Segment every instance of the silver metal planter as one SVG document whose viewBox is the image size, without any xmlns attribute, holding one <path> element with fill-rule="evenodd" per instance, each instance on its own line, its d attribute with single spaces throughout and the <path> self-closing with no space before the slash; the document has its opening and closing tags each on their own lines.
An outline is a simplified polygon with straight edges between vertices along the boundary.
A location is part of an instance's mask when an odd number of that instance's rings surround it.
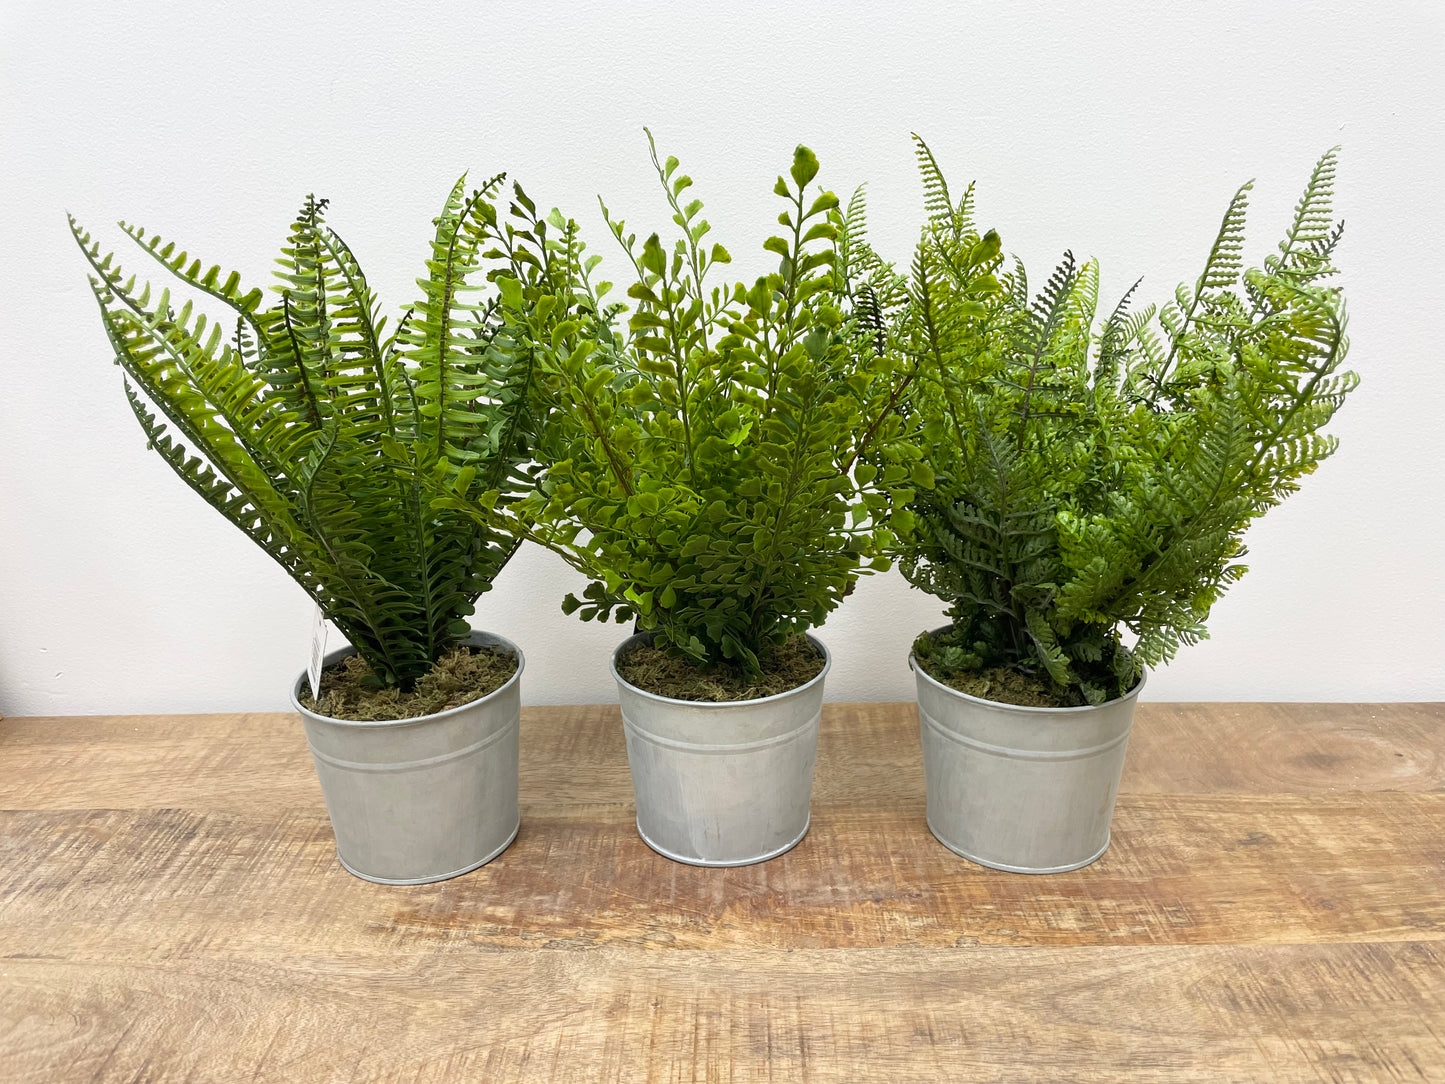
<svg viewBox="0 0 1445 1084">
<path fill-rule="evenodd" d="M 627 638 L 614 653 L 611 672 L 617 680 L 636 804 L 638 833 L 649 847 L 674 861 L 701 866 L 737 866 L 761 862 L 785 853 L 800 842 L 808 830 L 811 791 L 825 679 L 832 660 L 825 646 L 811 636 L 807 639 L 824 656 L 824 669 L 807 683 L 784 693 L 754 700 L 718 703 L 685 701 L 652 694 L 628 683 L 617 671 L 617 659 L 648 634 Z"/>
<path fill-rule="evenodd" d="M 515 654 L 518 669 L 505 685 L 487 696 L 451 710 L 404 720 L 373 722 L 340 720 L 318 715 L 302 707 L 297 699 L 307 676 L 303 672 L 291 689 L 292 706 L 302 717 L 336 839 L 339 862 L 350 872 L 372 882 L 402 885 L 439 881 L 474 870 L 503 852 L 517 835 L 520 820 L 518 798 L 518 744 L 523 654 L 511 640 L 474 630 L 465 642 L 477 646 L 499 646 Z M 327 654 L 326 667 L 355 652 L 351 647 Z"/>
<path fill-rule="evenodd" d="M 991 868 L 1012 872 L 1040 874 L 1063 872 L 1086 866 L 1101 857 L 1109 845 L 1111 822 L 1136 703 L 1144 678 L 1125 696 L 1094 707 L 1052 708 L 1017 706 L 981 699 L 950 688 L 927 675 L 910 654 L 910 665 L 915 670 L 926 785 L 928 827 L 940 842 L 963 857 Z"/>
</svg>

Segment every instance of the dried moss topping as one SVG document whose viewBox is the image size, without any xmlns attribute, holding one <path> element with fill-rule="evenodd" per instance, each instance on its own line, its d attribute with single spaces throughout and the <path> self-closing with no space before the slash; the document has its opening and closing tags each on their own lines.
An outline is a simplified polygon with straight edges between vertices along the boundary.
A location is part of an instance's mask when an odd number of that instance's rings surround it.
<svg viewBox="0 0 1445 1084">
<path fill-rule="evenodd" d="M 319 700 L 313 701 L 309 687 L 304 688 L 298 701 L 311 712 L 332 718 L 357 721 L 385 721 L 413 718 L 449 710 L 477 700 L 499 689 L 517 672 L 517 658 L 504 648 L 461 645 L 448 652 L 421 677 L 408 694 L 395 687 L 382 687 L 365 660 L 355 654 L 322 671 Z"/>
<path fill-rule="evenodd" d="M 1076 686 L 1063 686 L 1053 681 L 1046 672 L 1028 673 L 1006 667 L 973 668 L 965 660 L 978 657 L 956 645 L 957 631 L 950 629 L 937 636 L 925 632 L 914 641 L 913 652 L 915 661 L 928 676 L 953 689 L 979 698 L 1012 705 L 1051 708 L 1084 706 L 1088 703 Z"/>
<path fill-rule="evenodd" d="M 1054 685 L 1045 677 L 1023 674 L 1001 667 L 996 667 L 983 671 L 950 670 L 939 666 L 936 660 L 928 662 L 917 660 L 924 672 L 942 684 L 959 691 L 979 698 L 1012 705 L 1055 708 L 1081 706 L 1085 703 L 1082 696 Z"/>
<path fill-rule="evenodd" d="M 675 699 L 704 702 L 729 702 L 763 698 L 785 692 L 807 683 L 822 671 L 825 659 L 802 635 L 795 635 L 781 645 L 769 645 L 759 653 L 761 672 L 749 679 L 741 666 L 724 661 L 705 668 L 660 646 L 642 644 L 631 649 L 617 661 L 617 670 L 627 682 L 647 692 Z"/>
</svg>

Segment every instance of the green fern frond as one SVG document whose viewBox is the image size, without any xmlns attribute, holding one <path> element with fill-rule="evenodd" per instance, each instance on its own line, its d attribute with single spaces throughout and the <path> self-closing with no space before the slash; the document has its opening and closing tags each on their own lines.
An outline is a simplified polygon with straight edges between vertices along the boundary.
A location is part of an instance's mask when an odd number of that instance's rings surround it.
<svg viewBox="0 0 1445 1084">
<path fill-rule="evenodd" d="M 998 665 L 1046 678 L 1061 703 L 1095 703 L 1127 692 L 1145 665 L 1161 665 L 1204 636 L 1210 608 L 1243 573 L 1243 534 L 1250 523 L 1291 493 L 1337 445 L 1323 430 L 1358 380 L 1340 368 L 1348 347 L 1343 293 L 1323 285 L 1342 231 L 1330 223 L 1334 151 L 1317 165 L 1280 252 L 1261 268 L 1244 269 L 1242 256 L 1248 183 L 1231 200 L 1200 277 L 1163 307 L 1132 307 L 1137 281 L 1094 335 L 1098 267 L 1066 257 L 1034 298 L 1021 265 L 1002 274 L 1000 294 L 972 337 L 952 339 L 943 351 L 924 335 L 910 345 L 937 373 L 911 387 L 909 407 L 937 485 L 914 499 L 917 528 L 899 547 L 899 563 L 912 583 L 945 599 L 953 621 L 946 647 L 981 671 Z M 910 294 L 911 319 L 931 329 L 948 329 L 974 310 L 969 298 L 946 290 L 930 216 L 913 266 L 921 287 Z"/>
<path fill-rule="evenodd" d="M 243 290 L 238 276 L 202 266 L 167 242 L 123 226 L 130 237 L 186 286 L 228 305 L 236 320 L 229 334 L 192 305 L 130 278 L 72 218 L 71 230 L 92 271 L 91 282 L 115 359 L 126 373 L 125 394 L 149 443 L 190 487 L 274 558 L 321 607 L 384 681 L 408 687 L 467 629 L 465 617 L 518 545 L 518 535 L 464 513 L 434 507 L 434 490 L 464 460 L 493 487 L 492 503 L 504 505 L 535 485 L 527 471 L 547 413 L 531 387 L 530 360 L 520 357 L 497 317 L 498 302 L 473 300 L 484 259 L 477 254 L 496 218 L 480 207 L 501 183 L 497 177 L 468 199 L 455 192 L 440 221 L 425 301 L 390 340 L 375 296 L 350 248 L 323 220 L 326 202 L 308 196 L 281 251 L 277 303 L 262 309 L 260 290 Z"/>
<path fill-rule="evenodd" d="M 468 195 L 465 175 L 455 183 L 437 219 L 427 277 L 417 279 L 424 296 L 411 308 L 412 318 L 398 339 L 404 344 L 403 357 L 411 373 L 416 396 L 419 434 L 430 444 L 434 457 L 461 468 L 476 458 L 476 450 L 469 446 L 473 428 L 486 420 L 478 406 L 479 390 L 487 385 L 478 375 L 476 357 L 492 344 L 498 299 L 475 303 L 465 300 L 478 288 L 468 280 L 483 268 L 484 247 L 496 239 L 497 211 L 487 196 L 501 184 L 500 176 Z"/>
<path fill-rule="evenodd" d="M 1316 163 L 1304 191 L 1296 204 L 1294 216 L 1279 246 L 1279 257 L 1266 258 L 1266 269 L 1275 273 L 1288 268 L 1292 260 L 1309 246 L 1327 243 L 1334 227 L 1333 210 L 1333 199 L 1339 147 L 1327 151 Z"/>
<path fill-rule="evenodd" d="M 1243 251 L 1249 192 L 1254 188 L 1252 179 L 1240 187 L 1231 201 L 1195 289 L 1196 298 L 1208 291 L 1229 289 L 1237 283 L 1243 268 Z"/>
<path fill-rule="evenodd" d="M 250 320 L 264 298 L 260 288 L 242 290 L 239 273 L 230 272 L 223 281 L 220 265 L 213 265 L 203 272 L 201 260 L 191 258 L 185 250 L 176 252 L 176 245 L 157 235 L 147 237 L 145 229 L 122 222 L 118 226 L 143 250 L 178 278 L 199 290 L 225 303 L 239 313 L 242 318 Z M 72 217 L 72 230 L 77 226 Z"/>
<path fill-rule="evenodd" d="M 925 211 L 930 223 L 953 222 L 954 207 L 945 178 L 926 142 L 916 133 L 911 133 L 915 146 L 915 155 L 924 186 L 924 201 Z"/>
<path fill-rule="evenodd" d="M 599 201 L 609 230 L 632 266 L 627 319 L 602 302 L 575 223 L 556 212 L 544 216 L 519 194 L 494 250 L 511 263 L 501 290 L 516 350 L 534 362 L 534 383 L 556 408 L 544 445 L 545 479 L 519 507 L 533 537 L 560 554 L 592 582 L 563 608 L 585 619 L 632 621 L 685 659 L 756 673 L 770 648 L 824 620 L 868 565 L 884 568 L 894 509 L 889 493 L 917 459 L 897 412 L 911 374 L 898 345 L 907 293 L 899 275 L 873 252 L 866 237 L 866 195 L 858 189 L 845 209 L 831 192 L 817 190 L 818 159 L 802 145 L 773 187 L 781 202 L 777 234 L 762 242 L 773 270 L 751 282 L 711 285 L 715 266 L 731 262 L 727 250 L 712 241 L 701 202 L 684 195 L 693 183 L 676 159 L 661 155 L 649 133 L 648 152 L 678 239 L 631 231 Z M 488 516 L 487 494 L 472 494 L 475 514 Z"/>
<path fill-rule="evenodd" d="M 1092 383 L 1096 391 L 1103 390 L 1111 393 L 1116 389 L 1122 364 L 1128 355 L 1129 349 L 1138 334 L 1139 323 L 1131 320 L 1129 310 L 1132 298 L 1142 283 L 1141 277 L 1126 291 L 1105 323 L 1099 336 L 1099 345 Z M 1143 323 L 1147 322 L 1152 317 L 1145 317 Z"/>
<path fill-rule="evenodd" d="M 974 215 L 975 185 L 971 182 L 965 190 L 953 212 L 953 220 L 955 224 L 955 232 L 959 234 L 968 234 L 976 232 L 975 228 Z"/>
</svg>

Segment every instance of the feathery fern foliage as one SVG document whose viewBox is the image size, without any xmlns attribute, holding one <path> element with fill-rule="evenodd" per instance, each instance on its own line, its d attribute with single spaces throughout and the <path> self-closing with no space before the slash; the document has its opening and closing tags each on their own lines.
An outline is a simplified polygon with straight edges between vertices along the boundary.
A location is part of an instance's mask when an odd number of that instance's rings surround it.
<svg viewBox="0 0 1445 1084">
<path fill-rule="evenodd" d="M 652 159 L 681 236 L 670 246 L 655 232 L 641 242 L 603 208 L 604 217 L 632 263 L 631 310 L 602 301 L 611 284 L 590 281 L 599 257 L 585 255 L 575 225 L 554 212 L 552 248 L 573 261 L 565 281 L 547 281 L 519 265 L 506 317 L 538 362 L 556 412 L 542 449 L 548 470 L 540 490 L 517 506 L 531 534 L 591 579 L 582 597 L 568 596 L 563 609 L 589 619 L 631 620 L 701 666 L 729 659 L 753 674 L 765 647 L 820 624 L 852 587 L 864 563 L 886 568 L 893 500 L 887 489 L 906 483 L 919 452 L 901 440 L 901 426 L 891 413 L 902 383 L 895 354 L 875 348 L 867 314 L 852 294 L 872 282 L 866 268 L 841 275 L 844 252 L 862 250 L 862 196 L 844 213 L 832 192 L 808 193 L 819 166 L 811 150 L 798 147 L 788 176 L 777 178 L 783 233 L 764 242 L 779 268 L 753 282 L 710 286 L 708 276 L 731 260 L 726 248 L 707 239 L 710 229 L 675 158 L 659 159 L 654 145 Z M 527 223 L 535 219 L 528 208 L 513 208 Z"/>
<path fill-rule="evenodd" d="M 327 201 L 307 198 L 281 252 L 277 303 L 264 307 L 262 290 L 242 288 L 239 275 L 205 267 L 173 244 L 122 223 L 123 231 L 182 284 L 228 307 L 233 328 L 129 275 L 71 218 L 71 229 L 91 268 L 91 283 L 130 404 L 150 444 L 186 483 L 276 560 L 320 606 L 385 683 L 409 688 L 468 628 L 465 618 L 519 544 L 517 538 L 466 515 L 431 508 L 435 480 L 465 471 L 509 497 L 533 485 L 527 469 L 543 418 L 525 359 L 519 360 L 498 314 L 499 298 L 484 294 L 485 249 L 497 237 L 496 178 L 471 193 L 459 179 L 436 221 L 420 299 L 391 334 L 353 252 L 323 220 Z"/>
<path fill-rule="evenodd" d="M 1242 255 L 1248 183 L 1232 199 L 1201 275 L 1161 309 L 1132 307 L 1133 288 L 1097 328 L 1098 265 L 1068 255 L 1033 296 L 1021 265 L 1004 270 L 996 236 L 973 229 L 968 199 L 951 207 L 941 172 L 919 140 L 929 218 L 916 254 L 902 319 L 904 348 L 919 366 L 909 399 L 937 485 L 916 495 L 917 529 L 902 548 L 900 564 L 911 582 L 949 602 L 953 628 L 934 649 L 949 652 L 945 665 L 980 670 L 1001 666 L 1048 677 L 1062 699 L 1094 704 L 1124 694 L 1138 681 L 1141 665 L 1158 665 L 1206 635 L 1204 621 L 1226 587 L 1244 573 L 1242 535 L 1250 522 L 1287 497 L 1336 445 L 1322 430 L 1358 378 L 1339 368 L 1347 350 L 1345 302 L 1340 289 L 1327 283 L 1342 227 L 1332 225 L 1333 149 L 1319 160 L 1279 250 L 1259 268 L 1246 269 Z M 1124 628 L 1138 639 L 1124 645 Z"/>
</svg>

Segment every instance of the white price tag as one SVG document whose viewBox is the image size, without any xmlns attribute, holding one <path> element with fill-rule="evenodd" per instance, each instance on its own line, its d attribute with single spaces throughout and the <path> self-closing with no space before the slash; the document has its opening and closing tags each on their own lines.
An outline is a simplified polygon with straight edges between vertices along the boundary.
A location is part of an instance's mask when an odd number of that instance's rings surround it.
<svg viewBox="0 0 1445 1084">
<path fill-rule="evenodd" d="M 310 656 L 307 673 L 314 701 L 319 699 L 319 684 L 326 643 L 327 627 L 321 607 L 317 605 L 314 612 Z"/>
</svg>

